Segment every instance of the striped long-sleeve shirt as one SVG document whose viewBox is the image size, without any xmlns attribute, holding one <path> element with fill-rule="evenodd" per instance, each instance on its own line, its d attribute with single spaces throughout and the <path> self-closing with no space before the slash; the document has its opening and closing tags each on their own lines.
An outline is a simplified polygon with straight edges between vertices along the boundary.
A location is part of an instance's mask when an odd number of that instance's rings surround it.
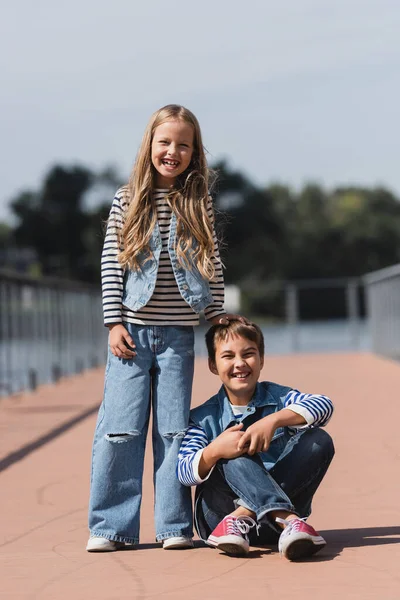
<svg viewBox="0 0 400 600">
<path fill-rule="evenodd" d="M 182 484 L 188 486 L 197 485 L 208 479 L 212 471 L 210 471 L 206 478 L 202 479 L 199 474 L 198 469 L 201 456 L 204 449 L 212 440 L 208 438 L 205 431 L 202 427 L 195 425 L 191 425 L 187 431 L 181 445 L 178 458 L 177 471 L 178 478 Z M 328 396 L 302 393 L 296 390 L 291 390 L 286 396 L 283 402 L 283 408 L 287 408 L 304 417 L 307 424 L 289 428 L 294 432 L 302 428 L 321 426 L 325 426 L 331 418 L 333 411 L 333 405 Z M 243 406 L 230 406 L 238 423 L 244 418 Z"/>
<path fill-rule="evenodd" d="M 144 325 L 182 325 L 193 326 L 199 324 L 199 315 L 185 302 L 180 293 L 174 275 L 168 251 L 168 244 L 172 212 L 166 200 L 167 190 L 155 190 L 154 197 L 162 245 L 155 289 L 153 294 L 147 305 L 137 311 L 133 311 L 122 304 L 122 300 L 124 280 L 124 268 L 118 263 L 118 255 L 121 249 L 118 234 L 123 226 L 126 212 L 128 205 L 124 188 L 120 188 L 116 194 L 110 212 L 103 249 L 101 267 L 104 322 L 107 325 L 124 321 Z M 219 255 L 217 239 L 214 231 L 214 251 L 212 259 L 215 267 L 215 276 L 210 282 L 210 289 L 214 299 L 213 303 L 204 310 L 205 317 L 209 320 L 224 313 L 224 285 L 222 267 Z M 213 222 L 213 211 L 211 197 L 207 209 L 209 217 Z"/>
</svg>

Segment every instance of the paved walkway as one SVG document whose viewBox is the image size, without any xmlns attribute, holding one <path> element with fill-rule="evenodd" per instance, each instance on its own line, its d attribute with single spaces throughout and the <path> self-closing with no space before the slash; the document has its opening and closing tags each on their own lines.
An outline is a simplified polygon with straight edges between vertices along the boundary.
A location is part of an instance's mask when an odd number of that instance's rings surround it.
<svg viewBox="0 0 400 600">
<path fill-rule="evenodd" d="M 0 598 L 8 600 L 109 600 L 162 598 L 172 600 L 237 599 L 268 600 L 294 598 L 400 600 L 400 487 L 399 412 L 400 365 L 368 354 L 303 355 L 267 358 L 263 378 L 294 386 L 305 391 L 327 393 L 335 401 L 336 413 L 327 429 L 335 439 L 337 455 L 315 499 L 312 523 L 327 538 L 328 546 L 312 560 L 301 563 L 290 563 L 280 558 L 275 549 L 252 549 L 248 558 L 231 558 L 198 543 L 194 550 L 165 552 L 155 543 L 152 515 L 151 460 L 149 456 L 146 465 L 141 545 L 134 550 L 104 554 L 88 554 L 84 549 L 87 538 L 86 520 L 91 442 L 103 384 L 103 372 L 97 370 L 29 394 L 0 401 L 0 516 Z M 194 402 L 198 403 L 216 391 L 218 379 L 208 373 L 205 361 L 199 360 L 196 366 Z"/>
</svg>

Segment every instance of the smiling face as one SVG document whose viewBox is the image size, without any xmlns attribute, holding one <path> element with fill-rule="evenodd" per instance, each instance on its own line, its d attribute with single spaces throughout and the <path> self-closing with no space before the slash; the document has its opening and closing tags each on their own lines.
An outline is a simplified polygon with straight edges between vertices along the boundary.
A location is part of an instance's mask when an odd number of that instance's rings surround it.
<svg viewBox="0 0 400 600">
<path fill-rule="evenodd" d="M 156 186 L 159 188 L 168 188 L 174 185 L 177 177 L 183 173 L 188 167 L 191 161 L 194 149 L 194 130 L 192 125 L 180 119 L 168 120 L 156 127 L 153 136 L 151 147 L 151 157 L 152 163 L 156 171 Z"/>
<path fill-rule="evenodd" d="M 250 401 L 252 397 L 264 363 L 264 358 L 260 356 L 260 352 L 256 343 L 239 335 L 231 334 L 224 340 L 216 342 L 215 349 L 215 361 L 209 360 L 209 367 L 211 372 L 219 376 L 224 386 L 230 402 L 235 405 L 247 405 Z"/>
</svg>

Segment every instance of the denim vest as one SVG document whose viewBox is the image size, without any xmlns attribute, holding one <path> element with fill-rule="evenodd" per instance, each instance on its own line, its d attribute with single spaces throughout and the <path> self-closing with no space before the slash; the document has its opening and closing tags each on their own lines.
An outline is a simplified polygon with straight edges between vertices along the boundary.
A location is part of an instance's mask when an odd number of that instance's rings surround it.
<svg viewBox="0 0 400 600">
<path fill-rule="evenodd" d="M 229 427 L 242 421 L 244 431 L 253 423 L 284 408 L 284 401 L 287 394 L 292 388 L 269 382 L 258 382 L 252 400 L 244 409 L 243 415 L 239 420 L 234 415 L 223 385 L 217 394 L 200 406 L 191 410 L 190 415 L 191 423 L 203 428 L 210 442 Z M 259 455 L 266 469 L 272 468 L 292 435 L 291 431 L 286 427 L 281 427 L 276 430 L 269 448 L 266 452 L 260 452 Z"/>
<path fill-rule="evenodd" d="M 124 278 L 124 286 L 122 303 L 133 311 L 137 311 L 148 303 L 155 289 L 162 245 L 158 223 L 156 223 L 151 236 L 149 246 L 150 250 L 141 252 L 138 258 L 140 268 L 136 270 L 126 270 Z M 168 250 L 175 279 L 182 297 L 197 314 L 214 302 L 208 280 L 204 279 L 192 261 L 189 269 L 178 262 L 175 247 L 175 243 L 177 223 L 176 215 L 172 212 L 170 231 L 168 243 Z M 198 242 L 194 240 L 194 248 Z"/>
</svg>

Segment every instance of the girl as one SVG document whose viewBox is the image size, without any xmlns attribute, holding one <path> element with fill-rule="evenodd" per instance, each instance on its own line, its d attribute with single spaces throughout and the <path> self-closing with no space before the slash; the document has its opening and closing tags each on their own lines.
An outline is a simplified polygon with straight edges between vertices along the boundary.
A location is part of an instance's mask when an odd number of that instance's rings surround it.
<svg viewBox="0 0 400 600">
<path fill-rule="evenodd" d="M 144 454 L 151 405 L 154 470 L 156 540 L 162 541 L 164 549 L 192 547 L 192 512 L 190 490 L 179 483 L 176 474 L 178 451 L 188 423 L 194 364 L 194 326 L 199 323 L 199 313 L 203 310 L 210 323 L 228 322 L 232 315 L 226 315 L 223 308 L 224 290 L 222 270 L 213 223 L 213 207 L 208 192 L 208 170 L 198 121 L 192 113 L 182 106 L 168 105 L 154 113 L 146 129 L 128 186 L 117 191 L 111 208 L 102 256 L 102 287 L 105 324 L 110 330 L 104 397 L 99 412 L 93 447 L 88 551 L 112 551 L 138 542 Z"/>
</svg>

